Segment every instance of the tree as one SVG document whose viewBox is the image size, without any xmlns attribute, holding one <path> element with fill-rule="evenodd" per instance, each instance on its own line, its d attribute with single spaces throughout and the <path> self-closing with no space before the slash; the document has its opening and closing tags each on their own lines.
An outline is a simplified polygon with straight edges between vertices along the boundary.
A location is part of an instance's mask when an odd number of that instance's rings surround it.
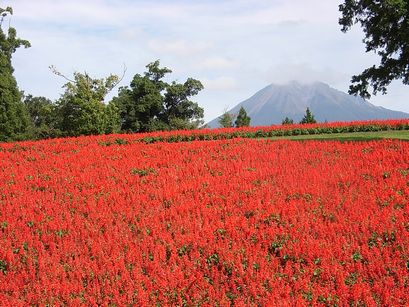
<svg viewBox="0 0 409 307">
<path fill-rule="evenodd" d="M 204 123 L 203 122 L 204 110 L 198 106 L 199 105 L 188 98 L 196 95 L 204 88 L 201 82 L 192 78 L 188 78 L 183 84 L 179 84 L 174 81 L 172 83 L 167 85 L 166 92 L 164 96 L 164 111 L 160 117 L 164 123 L 168 126 L 170 130 L 183 129 L 195 129 Z"/>
<path fill-rule="evenodd" d="M 316 121 L 314 117 L 314 116 L 309 109 L 308 107 L 306 110 L 306 113 L 302 120 L 301 119 L 300 124 L 311 124 L 316 123 Z"/>
<path fill-rule="evenodd" d="M 36 139 L 40 139 L 61 136 L 61 131 L 57 127 L 59 121 L 57 115 L 58 117 L 58 111 L 55 104 L 50 100 L 44 97 L 34 97 L 31 95 L 27 95 L 24 99 L 24 104 L 27 110 L 31 120 L 31 137 Z"/>
<path fill-rule="evenodd" d="M 164 112 L 164 98 L 162 94 L 165 90 L 167 85 L 162 79 L 168 74 L 173 71 L 165 67 L 161 68 L 158 60 L 146 66 L 147 70 L 144 75 L 136 74 L 130 84 L 130 87 L 121 87 L 118 96 L 112 100 L 118 107 L 120 116 L 121 130 L 127 132 L 144 132 L 156 130 L 164 130 L 167 128 L 159 121 L 159 115 Z"/>
<path fill-rule="evenodd" d="M 228 128 L 233 127 L 233 115 L 225 111 L 219 118 L 219 123 L 222 128 Z"/>
<path fill-rule="evenodd" d="M 282 125 L 289 125 L 294 124 L 294 123 L 293 119 L 286 117 L 285 118 L 282 122 Z"/>
<path fill-rule="evenodd" d="M 109 92 L 118 84 L 120 80 L 118 76 L 112 74 L 106 78 L 98 79 L 93 79 L 86 73 L 74 73 L 74 80 L 69 79 L 51 67 L 54 73 L 65 78 L 69 82 L 64 85 L 65 92 L 57 102 L 57 107 L 58 114 L 60 120 L 57 126 L 65 135 L 72 136 L 99 134 L 114 133 L 119 131 L 119 118 L 117 106 L 111 103 L 107 105 L 104 103 L 104 99 Z"/>
<path fill-rule="evenodd" d="M 14 70 L 11 63 L 12 55 L 18 48 L 22 46 L 26 48 L 30 47 L 30 43 L 28 41 L 17 38 L 16 30 L 12 27 L 8 28 L 7 35 L 3 30 L 2 25 L 5 17 L 14 13 L 11 7 L 7 7 L 6 9 L 0 8 L 0 94 L 0 141 L 7 141 L 24 138 L 29 124 L 29 120 L 27 112 L 22 103 L 22 95 L 18 88 L 16 80 L 13 75 Z"/>
<path fill-rule="evenodd" d="M 142 75 L 136 73 L 129 87 L 124 87 L 120 88 L 118 96 L 112 100 L 118 106 L 121 122 L 121 130 L 128 132 L 143 132 L 159 130 L 182 129 L 189 129 L 196 128 L 202 123 L 203 111 L 196 103 L 190 100 L 190 97 L 197 95 L 199 91 L 203 89 L 203 85 L 197 80 L 190 78 L 181 84 L 174 81 L 169 84 L 162 79 L 173 71 L 166 67 L 161 68 L 159 60 L 146 65 L 147 71 Z"/>
<path fill-rule="evenodd" d="M 238 115 L 235 121 L 235 126 L 238 127 L 247 127 L 250 125 L 250 121 L 251 119 L 247 114 L 247 113 L 243 107 L 241 107 L 239 111 Z"/>
<path fill-rule="evenodd" d="M 380 91 L 384 95 L 387 91 L 387 87 L 393 80 L 402 79 L 403 84 L 409 84 L 409 16 L 409 6 L 407 0 L 387 0 L 383 1 L 353 0 L 346 0 L 338 7 L 343 16 L 338 20 L 343 32 L 347 32 L 355 24 L 359 23 L 363 29 L 365 36 L 363 41 L 366 46 L 366 52 L 374 51 L 380 56 L 380 63 L 378 67 L 374 65 L 366 69 L 359 75 L 354 75 L 351 81 L 352 83 L 349 90 L 349 94 L 358 94 L 364 98 L 371 98 L 367 87 L 372 86 L 374 96 Z"/>
</svg>

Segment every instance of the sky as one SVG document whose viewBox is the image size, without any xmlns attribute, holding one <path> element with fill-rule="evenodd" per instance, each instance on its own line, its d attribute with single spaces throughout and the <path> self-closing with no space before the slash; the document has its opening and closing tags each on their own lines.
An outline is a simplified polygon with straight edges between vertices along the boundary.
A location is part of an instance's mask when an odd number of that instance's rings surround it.
<svg viewBox="0 0 409 307">
<path fill-rule="evenodd" d="M 47 97 L 56 101 L 64 91 L 62 87 L 66 80 L 51 73 L 49 66 L 53 65 L 64 74 L 71 77 L 74 72 L 86 72 L 95 78 L 103 78 L 112 73 L 122 75 L 124 64 L 126 72 L 120 86 L 128 86 L 134 75 L 143 73 L 147 64 L 159 59 L 162 65 L 172 69 L 169 81 L 183 82 L 190 77 L 200 80 L 206 88 L 193 98 L 205 111 L 205 122 L 211 120 L 271 83 L 282 84 L 292 80 L 303 82 L 322 81 L 339 90 L 347 92 L 352 75 L 361 73 L 364 69 L 380 62 L 375 54 L 365 52 L 362 29 L 356 24 L 350 32 L 342 33 L 338 21 L 340 14 L 338 7 L 343 0 L 128 0 L 0 0 L 0 7 L 12 6 L 15 14 L 6 22 L 16 29 L 19 37 L 30 41 L 32 47 L 28 49 L 18 48 L 12 59 L 19 88 L 27 94 Z M 392 109 L 409 112 L 409 91 L 399 80 L 390 85 L 387 96 L 379 94 L 369 102 Z M 116 88 L 110 96 L 118 94 Z"/>
</svg>

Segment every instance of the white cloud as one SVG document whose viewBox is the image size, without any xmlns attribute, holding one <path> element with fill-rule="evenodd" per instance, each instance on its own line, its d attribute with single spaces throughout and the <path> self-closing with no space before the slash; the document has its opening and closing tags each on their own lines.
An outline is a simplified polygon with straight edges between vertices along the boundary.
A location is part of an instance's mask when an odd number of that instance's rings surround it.
<svg viewBox="0 0 409 307">
<path fill-rule="evenodd" d="M 223 76 L 222 77 L 218 77 L 213 79 L 202 78 L 202 82 L 204 85 L 205 89 L 216 91 L 228 91 L 236 89 L 238 85 L 236 78 Z"/>
<path fill-rule="evenodd" d="M 203 69 L 208 70 L 230 70 L 239 67 L 239 63 L 237 61 L 222 57 L 217 56 L 213 57 L 207 58 L 202 61 L 197 63 L 195 66 L 195 68 Z"/>
<path fill-rule="evenodd" d="M 210 48 L 210 44 L 203 42 L 190 42 L 186 40 L 173 40 L 153 39 L 148 42 L 148 46 L 150 50 L 156 53 L 161 54 L 166 54 L 168 53 L 179 56 L 187 56 L 196 54 L 204 51 Z"/>
<path fill-rule="evenodd" d="M 151 1 L 140 1 L 136 2 L 122 1 L 90 0 L 85 1 L 75 0 L 40 0 L 36 1 L 28 0 L 20 0 L 14 2 L 8 1 L 7 5 L 12 5 L 16 14 L 28 21 L 42 23 L 71 24 L 80 27 L 86 25 L 101 25 L 105 26 L 110 25 L 125 26 L 130 23 L 132 24 L 148 17 L 153 20 L 158 19 L 179 19 L 188 15 L 189 6 L 181 4 L 177 5 L 170 3 L 164 3 L 158 5 Z"/>
<path fill-rule="evenodd" d="M 321 67 L 317 68 L 307 63 L 288 63 L 284 64 L 281 64 L 271 67 L 266 71 L 261 73 L 266 81 L 266 82 L 270 83 L 283 84 L 295 80 L 305 83 L 309 83 L 317 81 L 324 81 L 332 85 L 336 85 L 342 83 L 349 76 L 346 74 L 344 74 L 329 67 Z"/>
</svg>

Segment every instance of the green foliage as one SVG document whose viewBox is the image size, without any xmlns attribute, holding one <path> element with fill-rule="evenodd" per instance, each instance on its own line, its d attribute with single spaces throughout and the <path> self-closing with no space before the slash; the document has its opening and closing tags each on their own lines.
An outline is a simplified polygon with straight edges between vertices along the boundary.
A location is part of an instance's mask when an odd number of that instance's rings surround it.
<svg viewBox="0 0 409 307">
<path fill-rule="evenodd" d="M 189 100 L 189 97 L 197 95 L 203 88 L 203 86 L 201 82 L 192 78 L 188 78 L 183 84 L 179 84 L 174 81 L 170 84 L 167 85 L 166 92 L 164 96 L 164 103 L 165 107 L 164 111 L 160 116 L 162 121 L 168 126 L 170 130 L 183 129 L 193 129 L 197 128 L 203 123 L 202 119 L 204 115 L 203 109 L 199 107 L 197 103 Z"/>
<path fill-rule="evenodd" d="M 172 71 L 167 68 L 159 68 L 159 61 L 147 65 L 148 71 L 143 75 L 136 74 L 130 84 L 130 87 L 124 87 L 120 88 L 118 96 L 113 99 L 119 110 L 122 131 L 131 132 L 161 130 L 161 125 L 157 116 L 164 111 L 164 98 L 162 94 L 166 87 L 166 83 L 161 80 L 167 74 Z"/>
<path fill-rule="evenodd" d="M 12 14 L 13 12 L 12 8 L 8 7 L 6 9 L 0 8 L 0 78 L 0 141 L 6 141 L 22 139 L 26 137 L 27 129 L 29 125 L 29 120 L 28 115 L 21 101 L 22 95 L 18 88 L 17 83 L 13 75 L 14 70 L 11 63 L 12 55 L 18 48 L 22 46 L 26 48 L 31 47 L 28 41 L 17 38 L 17 34 L 15 29 L 11 27 L 8 28 L 7 34 L 3 31 L 2 24 L 5 17 Z"/>
<path fill-rule="evenodd" d="M 238 115 L 235 121 L 235 126 L 238 127 L 247 127 L 250 125 L 250 121 L 251 119 L 247 114 L 247 113 L 243 107 L 241 107 L 239 111 Z"/>
<path fill-rule="evenodd" d="M 57 137 L 61 135 L 61 131 L 56 128 L 58 124 L 58 111 L 55 104 L 50 100 L 44 97 L 33 97 L 32 95 L 28 95 L 24 97 L 24 104 L 27 111 L 30 117 L 31 122 L 30 133 L 30 137 L 36 139 L 41 139 L 48 138 Z"/>
<path fill-rule="evenodd" d="M 293 119 L 286 117 L 285 118 L 282 122 L 282 125 L 289 125 L 294 124 L 294 123 Z"/>
<path fill-rule="evenodd" d="M 262 138 L 285 139 L 297 140 L 318 139 L 334 139 L 343 141 L 352 140 L 368 140 L 389 138 L 395 138 L 405 140 L 409 140 L 409 123 L 399 123 L 395 125 L 380 122 L 371 124 L 358 124 L 350 123 L 346 125 L 337 125 L 331 126 L 327 125 L 307 126 L 302 127 L 298 126 L 291 128 L 279 128 L 273 127 L 265 129 L 233 129 L 226 131 L 217 130 L 213 131 L 200 131 L 196 130 L 189 133 L 158 134 L 146 136 L 142 136 L 130 142 L 134 143 L 152 144 L 159 142 L 173 143 L 178 142 L 190 142 L 196 140 L 215 140 L 241 138 Z M 109 146 L 115 144 L 128 144 L 131 140 L 117 139 L 104 141 L 98 143 L 102 146 Z M 252 212 L 245 212 L 246 216 L 251 217 Z M 409 171 L 402 170 L 403 174 L 409 173 Z M 247 169 L 253 172 L 254 169 Z M 273 217 L 277 221 L 277 217 Z"/>
<path fill-rule="evenodd" d="M 0 272 L 4 273 L 2 274 L 7 274 L 7 270 L 8 266 L 7 262 L 1 259 L 0 260 Z"/>
<path fill-rule="evenodd" d="M 64 135 L 72 136 L 98 134 L 114 133 L 119 131 L 119 121 L 118 110 L 115 104 L 111 104 L 105 105 L 104 100 L 105 96 L 116 86 L 119 79 L 117 75 L 110 75 L 109 77 L 101 79 L 93 79 L 86 73 L 82 74 L 77 72 L 74 75 L 74 80 L 64 84 L 65 92 L 57 102 L 58 120 L 57 127 L 62 131 Z"/>
<path fill-rule="evenodd" d="M 352 78 L 352 83 L 349 90 L 349 94 L 358 94 L 365 98 L 370 98 L 370 94 L 368 90 L 369 84 L 373 89 L 374 96 L 380 91 L 384 95 L 387 91 L 387 86 L 394 80 L 402 79 L 403 84 L 409 84 L 409 71 L 407 68 L 409 65 L 409 9 L 408 2 L 404 0 L 366 1 L 368 0 L 346 0 L 338 7 L 343 16 L 339 20 L 343 32 L 347 32 L 354 24 L 360 24 L 365 34 L 364 42 L 366 46 L 366 52 L 376 52 L 380 57 L 380 62 L 379 66 L 373 66 L 364 70 L 360 75 L 354 75 Z"/>
<path fill-rule="evenodd" d="M 227 111 L 223 113 L 222 116 L 220 116 L 218 121 L 221 127 L 226 128 L 234 127 L 233 126 L 233 115 L 229 113 Z"/>
<path fill-rule="evenodd" d="M 30 116 L 32 124 L 36 127 L 40 127 L 45 125 L 49 125 L 52 122 L 54 109 L 54 105 L 51 100 L 44 97 L 34 97 L 30 95 L 25 96 L 23 101 Z"/>
<path fill-rule="evenodd" d="M 129 87 L 124 87 L 120 88 L 118 96 L 113 99 L 114 104 L 119 108 L 120 119 L 121 123 L 121 130 L 129 132 L 144 132 L 160 130 L 183 129 L 193 129 L 198 127 L 202 123 L 203 111 L 196 103 L 190 100 L 190 97 L 197 95 L 199 91 L 203 89 L 203 85 L 197 80 L 190 78 L 181 84 L 174 81 L 169 84 L 162 79 L 172 71 L 168 67 L 161 68 L 159 60 L 146 65 L 147 71 L 142 75 L 136 73 Z"/>
<path fill-rule="evenodd" d="M 306 113 L 302 120 L 301 119 L 300 124 L 311 124 L 316 123 L 316 121 L 314 117 L 314 116 L 309 109 L 308 107 L 306 110 Z"/>
</svg>

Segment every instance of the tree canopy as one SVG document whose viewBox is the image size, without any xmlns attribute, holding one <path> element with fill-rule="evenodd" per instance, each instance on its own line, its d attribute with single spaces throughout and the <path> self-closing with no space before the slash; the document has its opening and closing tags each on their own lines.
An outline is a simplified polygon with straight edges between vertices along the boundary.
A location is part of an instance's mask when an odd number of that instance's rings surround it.
<svg viewBox="0 0 409 307">
<path fill-rule="evenodd" d="M 387 0 L 383 1 L 353 0 L 346 0 L 338 7 L 343 16 L 339 20 L 343 32 L 347 32 L 355 24 L 359 23 L 365 34 L 363 41 L 366 46 L 366 52 L 376 52 L 380 57 L 380 63 L 378 66 L 374 65 L 364 70 L 361 74 L 352 76 L 352 83 L 349 90 L 349 94 L 358 94 L 364 98 L 370 98 L 369 86 L 373 87 L 372 94 L 376 95 L 379 91 L 384 95 L 387 91 L 387 86 L 394 80 L 402 79 L 403 84 L 409 84 L 409 2 L 406 0 Z"/>
<path fill-rule="evenodd" d="M 0 8 L 0 94 L 0 141 L 5 141 L 15 139 L 21 139 L 26 132 L 29 122 L 28 115 L 22 103 L 22 95 L 18 88 L 16 80 L 13 75 L 14 70 L 11 63 L 12 55 L 18 48 L 22 46 L 26 48 L 30 47 L 30 43 L 28 41 L 17 38 L 17 32 L 13 27 L 9 27 L 6 34 L 2 27 L 4 19 L 7 16 L 13 14 L 13 11 L 11 7 L 7 7 L 6 9 Z"/>
<path fill-rule="evenodd" d="M 58 111 L 55 104 L 51 100 L 44 97 L 35 97 L 29 94 L 30 95 L 25 96 L 23 102 L 31 120 L 31 124 L 29 136 L 35 139 L 40 139 L 44 138 L 57 137 L 61 135 L 61 131 L 57 127 L 58 123 L 57 118 Z"/>
<path fill-rule="evenodd" d="M 70 80 L 58 72 L 54 71 L 56 74 L 60 75 L 69 80 L 64 86 L 65 92 L 57 102 L 57 111 L 59 116 L 58 121 L 58 127 L 66 135 L 72 136 L 98 134 L 113 133 L 119 131 L 119 117 L 115 104 L 104 104 L 104 97 L 118 84 L 119 77 L 115 75 L 111 75 L 106 78 L 98 79 L 91 78 L 87 73 L 74 73 L 74 80 Z"/>
<path fill-rule="evenodd" d="M 203 109 L 196 103 L 190 100 L 191 97 L 197 95 L 203 88 L 201 82 L 192 78 L 188 78 L 184 83 L 177 83 L 175 80 L 170 83 L 164 81 L 165 76 L 173 71 L 166 67 L 160 67 L 160 63 L 158 59 L 157 61 L 151 63 L 146 66 L 147 70 L 143 75 L 136 74 L 129 86 L 120 88 L 118 96 L 113 100 L 115 104 L 119 109 L 121 125 L 121 130 L 129 132 L 144 132 L 158 130 L 187 129 L 197 128 L 201 124 L 204 113 Z"/>
</svg>

